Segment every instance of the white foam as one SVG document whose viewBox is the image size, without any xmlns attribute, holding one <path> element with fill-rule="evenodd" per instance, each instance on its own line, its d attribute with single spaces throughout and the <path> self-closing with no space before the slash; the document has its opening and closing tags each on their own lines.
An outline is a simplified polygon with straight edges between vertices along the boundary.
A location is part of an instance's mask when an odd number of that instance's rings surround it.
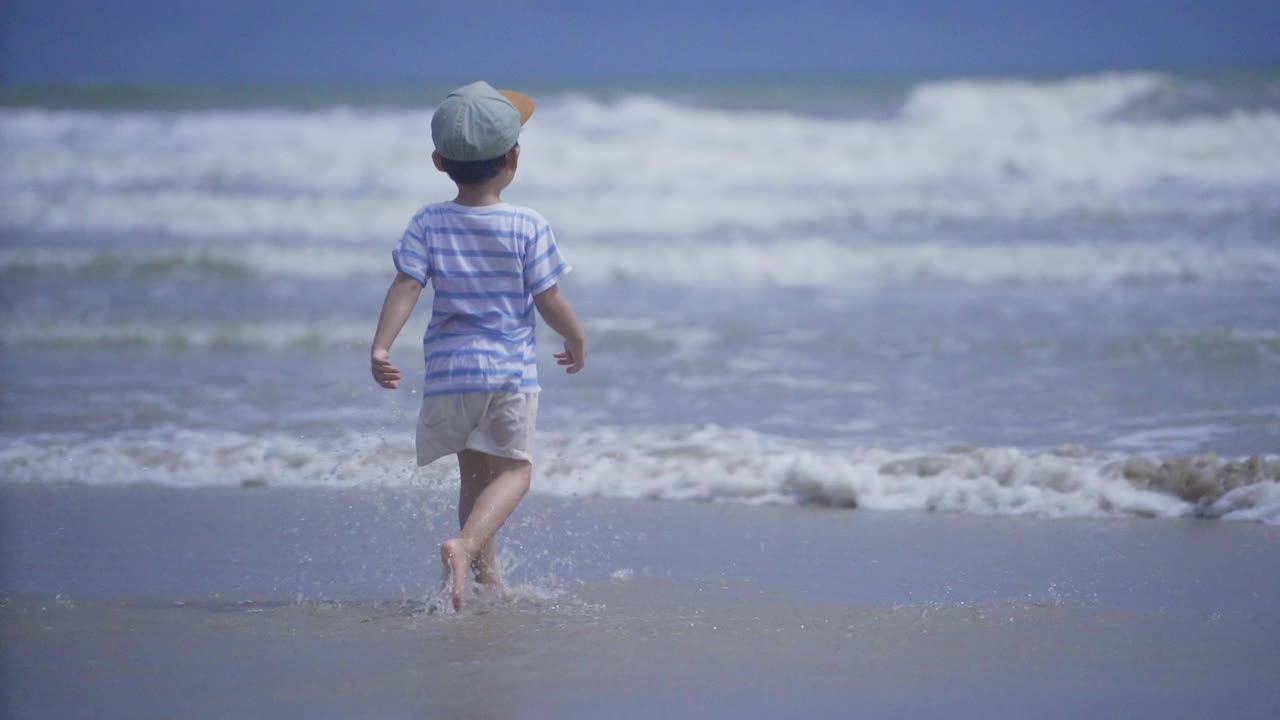
<svg viewBox="0 0 1280 720">
<path fill-rule="evenodd" d="M 1131 217 L 1149 214 L 1197 217 L 1280 210 L 1280 115 L 1271 110 L 1244 110 L 1173 119 L 1131 120 L 1116 111 L 1178 79 L 1148 74 L 1113 74 L 1044 82 L 981 80 L 930 83 L 916 87 L 900 113 L 889 119 L 809 117 L 781 112 L 712 110 L 634 94 L 610 103 L 573 96 L 544 98 L 537 120 L 527 128 L 521 177 L 510 193 L 514 200 L 535 205 L 569 236 L 706 236 L 741 231 L 757 234 L 827 224 L 890 228 L 906 223 L 1058 217 L 1068 213 Z M 394 239 L 413 210 L 427 199 L 447 197 L 451 186 L 430 164 L 429 109 L 85 112 L 11 109 L 0 111 L 0 228 L 40 232 L 110 231 L 188 237 Z"/>
<path fill-rule="evenodd" d="M 1211 505 L 1209 513 L 1226 519 L 1261 522 L 1271 525 L 1280 525 L 1280 482 L 1256 484 L 1238 488 L 1227 493 Z"/>
<path fill-rule="evenodd" d="M 107 485 L 144 483 L 179 487 L 226 486 L 261 483 L 315 486 L 400 486 L 412 481 L 412 438 L 402 433 L 390 438 L 372 434 L 332 438 L 310 438 L 276 434 L 246 434 L 237 432 L 166 427 L 143 431 L 124 431 L 110 437 L 50 434 L 29 436 L 9 441 L 0 450 L 0 477 L 19 482 L 77 482 L 92 485 Z"/>
<path fill-rule="evenodd" d="M 0 315 L 0 346 L 31 348 L 41 347 L 154 348 L 173 350 L 193 350 L 225 348 L 273 350 L 364 347 L 371 341 L 372 321 L 325 320 L 230 320 L 224 321 L 154 320 L 48 321 L 15 312 L 8 316 Z M 651 319 L 614 318 L 604 316 L 592 319 L 592 332 L 599 342 L 617 352 L 656 351 L 696 355 L 717 339 L 715 333 L 705 327 Z M 420 316 L 409 320 L 399 336 L 406 340 L 423 336 L 428 317 Z M 544 325 L 539 325 L 539 336 L 552 343 L 553 332 Z"/>
<path fill-rule="evenodd" d="M 37 318 L 16 317 L 7 319 L 0 328 L 0 346 L 21 347 L 61 347 L 198 349 L 221 348 L 247 348 L 277 350 L 328 347 L 363 347 L 369 343 L 372 330 L 368 323 L 326 321 L 321 322 L 283 321 L 202 322 L 67 322 L 50 323 Z"/>
<path fill-rule="evenodd" d="M 390 258 L 390 243 L 384 248 L 288 243 L 275 244 L 257 243 L 235 244 L 198 242 L 144 247 L 95 248 L 82 245 L 65 246 L 15 245 L 0 247 L 0 273 L 24 274 L 46 273 L 129 277 L 186 273 L 194 275 L 262 275 L 316 279 L 376 275 L 391 276 L 394 272 Z"/>
<path fill-rule="evenodd" d="M 919 122 L 933 123 L 944 122 L 989 130 L 992 123 L 1011 123 L 1069 128 L 1080 124 L 1099 121 L 1123 109 L 1135 99 L 1157 91 L 1174 82 L 1172 78 L 1153 73 L 1115 73 L 1073 78 L 1058 82 L 1046 83 L 1012 79 L 958 80 L 926 84 L 913 92 L 903 110 L 903 116 Z"/>
<path fill-rule="evenodd" d="M 1033 455 L 1010 449 L 983 449 L 921 456 L 875 449 L 850 451 L 819 448 L 741 430 L 726 430 L 712 426 L 697 431 L 634 433 L 601 429 L 569 441 L 562 450 L 564 466 L 553 460 L 547 468 L 541 490 L 564 495 L 580 494 L 682 500 L 773 502 L 811 502 L 886 510 L 932 510 L 980 514 L 1064 517 L 1126 515 L 1177 517 L 1190 513 L 1193 506 L 1174 496 L 1137 488 L 1107 470 L 1109 458 L 1046 454 Z"/>
<path fill-rule="evenodd" d="M 1047 517 L 1182 517 L 1193 515 L 1280 524 L 1280 483 L 1271 478 L 1276 472 L 1276 459 L 1253 461 L 1253 469 L 1263 474 L 1207 503 L 1194 504 L 1172 493 L 1183 481 L 1162 475 L 1188 464 L 1182 461 L 1136 467 L 1130 458 L 1072 449 L 1035 453 L 1006 448 L 982 448 L 925 453 L 829 447 L 741 430 L 709 426 L 689 429 L 598 428 L 571 436 L 549 434 L 540 439 L 541 457 L 535 474 L 534 491 L 554 495 L 787 504 L 809 503 L 883 510 L 923 510 L 972 514 Z M 27 436 L 0 447 L 0 477 L 19 482 L 74 481 L 91 484 L 153 483 L 182 486 L 257 484 L 316 486 L 390 486 L 450 482 L 455 469 L 447 462 L 415 470 L 411 437 L 405 432 L 314 438 L 168 428 L 92 438 L 70 435 Z M 1237 484 L 1243 467 L 1211 459 L 1190 463 L 1201 470 L 1206 463 Z M 1145 477 L 1144 481 L 1128 481 L 1125 473 Z"/>
<path fill-rule="evenodd" d="M 1214 247 L 1186 242 L 1158 241 L 1111 244 L 1059 244 L 1050 242 L 945 244 L 941 243 L 852 244 L 821 236 L 786 237 L 774 242 L 600 242 L 587 237 L 563 243 L 576 269 L 573 281 L 601 284 L 631 281 L 704 286 L 738 286 L 863 287 L 903 281 L 935 281 L 968 283 L 1105 285 L 1126 284 L 1225 284 L 1270 282 L 1280 275 L 1280 247 L 1242 245 Z M 142 277 L 166 274 L 287 277 L 309 279 L 388 278 L 394 273 L 388 248 L 394 244 L 390 240 L 381 247 L 300 243 L 229 245 L 201 243 L 150 248 L 146 250 L 11 246 L 0 248 L 0 273 L 21 274 L 37 273 Z"/>
<path fill-rule="evenodd" d="M 374 328 L 370 321 L 312 320 L 144 321 L 140 320 L 62 321 L 51 323 L 41 318 L 15 313 L 7 317 L 0 315 L 0 346 L 29 348 L 44 347 L 71 348 L 75 347 L 186 350 L 221 349 L 258 349 L 275 351 L 297 349 L 366 347 Z M 705 327 L 646 319 L 614 318 L 606 316 L 592 319 L 592 331 L 598 342 L 607 345 L 617 352 L 653 351 L 660 347 L 664 352 L 697 355 L 715 340 L 715 333 Z M 427 317 L 410 318 L 399 336 L 407 340 L 423 336 Z M 538 335 L 553 343 L 550 329 L 540 324 Z M 779 383 L 794 382 L 798 387 L 807 381 L 783 379 Z M 867 386 L 849 387 L 863 393 Z"/>
<path fill-rule="evenodd" d="M 773 243 L 728 242 L 678 243 L 580 244 L 571 249 L 580 277 L 597 283 L 624 279 L 706 286 L 777 285 L 800 286 L 873 286 L 887 282 L 929 280 L 975 283 L 1104 285 L 1135 283 L 1194 283 L 1217 284 L 1268 282 L 1280 275 L 1280 248 L 1245 246 L 1218 248 L 1186 243 L 1158 242 L 1065 245 L 1046 242 L 953 244 L 915 243 L 852 245 L 816 236 Z"/>
</svg>

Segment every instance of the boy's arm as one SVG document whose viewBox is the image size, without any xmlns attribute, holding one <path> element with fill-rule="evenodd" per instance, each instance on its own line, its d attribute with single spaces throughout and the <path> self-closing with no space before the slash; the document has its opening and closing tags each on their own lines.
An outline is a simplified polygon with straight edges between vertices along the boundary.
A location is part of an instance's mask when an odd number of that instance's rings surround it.
<svg viewBox="0 0 1280 720">
<path fill-rule="evenodd" d="M 566 366 L 566 372 L 573 374 L 585 368 L 587 352 L 585 331 L 578 320 L 571 304 L 561 293 L 557 284 L 534 297 L 535 304 L 542 317 L 552 329 L 564 338 L 564 352 L 554 354 L 560 366 Z"/>
<path fill-rule="evenodd" d="M 423 286 L 418 280 L 401 272 L 396 275 L 389 288 L 382 307 L 371 350 L 371 371 L 376 382 L 384 388 L 393 389 L 398 387 L 401 377 L 400 370 L 390 361 L 389 354 L 391 347 L 415 306 Z"/>
</svg>

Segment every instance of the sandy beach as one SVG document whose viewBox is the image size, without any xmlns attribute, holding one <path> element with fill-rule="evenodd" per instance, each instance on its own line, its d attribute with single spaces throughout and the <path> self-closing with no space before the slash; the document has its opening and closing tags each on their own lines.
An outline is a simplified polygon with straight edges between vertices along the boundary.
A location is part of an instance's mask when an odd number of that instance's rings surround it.
<svg viewBox="0 0 1280 720">
<path fill-rule="evenodd" d="M 1202 521 L 1029 520 L 934 514 L 845 512 L 810 508 L 531 497 L 506 533 L 510 598 L 475 598 L 464 613 L 438 612 L 434 545 L 450 525 L 444 497 L 436 490 L 210 489 L 4 485 L 3 499 L 3 667 L 5 708 L 9 717 L 372 717 L 769 717 L 805 714 L 868 717 L 1271 717 L 1279 704 L 1280 622 L 1274 611 L 1280 595 L 1280 529 L 1266 525 Z"/>
</svg>

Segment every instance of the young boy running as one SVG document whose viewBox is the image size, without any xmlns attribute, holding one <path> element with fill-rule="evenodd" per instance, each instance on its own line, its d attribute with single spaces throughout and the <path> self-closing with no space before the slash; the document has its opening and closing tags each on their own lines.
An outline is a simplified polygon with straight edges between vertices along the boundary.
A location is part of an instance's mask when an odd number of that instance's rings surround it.
<svg viewBox="0 0 1280 720">
<path fill-rule="evenodd" d="M 518 134 L 535 109 L 531 97 L 476 82 L 451 92 L 432 116 L 433 162 L 458 185 L 454 200 L 425 206 L 412 219 L 392 255 L 397 272 L 384 301 L 371 351 L 372 377 L 384 388 L 397 389 L 402 375 L 388 357 L 392 345 L 428 282 L 435 287 L 431 319 L 424 338 L 425 382 L 416 435 L 417 463 L 423 465 L 456 453 L 461 477 L 458 510 L 461 532 L 441 545 L 441 560 L 450 579 L 453 607 L 462 609 L 469 575 L 473 571 L 479 583 L 501 588 L 496 560 L 495 535 L 529 489 L 539 391 L 535 353 L 535 307 L 550 327 L 564 338 L 564 350 L 554 355 L 569 374 L 581 371 L 586 363 L 586 335 L 569 302 L 560 292 L 556 281 L 571 268 L 560 256 L 549 223 L 534 210 L 504 203 L 500 196 L 516 175 L 520 153 Z"/>
</svg>

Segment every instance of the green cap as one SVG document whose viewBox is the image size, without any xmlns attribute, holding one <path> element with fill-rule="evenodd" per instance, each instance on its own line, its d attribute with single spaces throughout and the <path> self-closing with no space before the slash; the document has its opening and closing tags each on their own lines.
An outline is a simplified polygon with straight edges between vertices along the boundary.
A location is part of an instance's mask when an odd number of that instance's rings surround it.
<svg viewBox="0 0 1280 720">
<path fill-rule="evenodd" d="M 484 81 L 478 81 L 457 89 L 450 93 L 434 113 L 431 125 L 433 142 L 438 153 L 449 160 L 468 162 L 492 159 L 504 155 L 517 143 L 522 126 L 533 113 L 534 101 L 526 95 L 508 90 L 497 90 Z"/>
</svg>

